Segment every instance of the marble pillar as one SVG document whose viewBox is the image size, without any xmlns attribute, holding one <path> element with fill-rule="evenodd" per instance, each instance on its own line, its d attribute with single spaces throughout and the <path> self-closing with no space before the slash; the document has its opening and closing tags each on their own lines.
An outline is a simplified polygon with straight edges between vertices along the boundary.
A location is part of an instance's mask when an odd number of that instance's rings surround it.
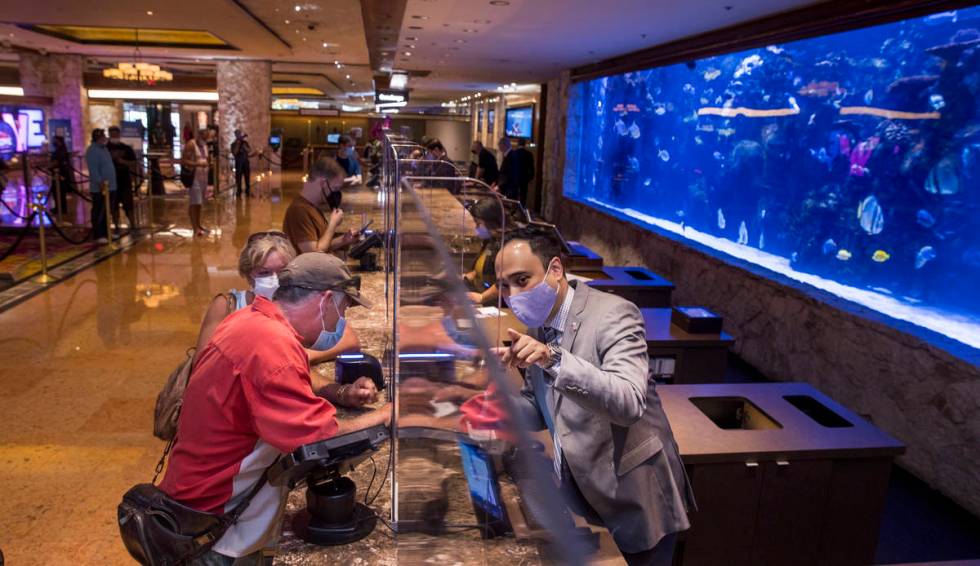
<svg viewBox="0 0 980 566">
<path fill-rule="evenodd" d="M 219 96 L 218 109 L 218 118 L 221 141 L 221 150 L 224 157 L 230 154 L 230 146 L 234 139 L 234 130 L 240 129 L 247 133 L 249 142 L 254 151 L 262 151 L 266 148 L 271 129 L 271 63 L 267 61 L 218 61 L 217 66 L 217 88 Z"/>
<path fill-rule="evenodd" d="M 52 105 L 45 108 L 47 119 L 70 119 L 74 150 L 81 151 L 87 146 L 88 138 L 87 96 L 83 85 L 84 59 L 81 55 L 67 54 L 41 54 L 27 51 L 19 53 L 19 70 L 21 83 L 25 96 L 39 96 L 52 98 Z"/>
</svg>

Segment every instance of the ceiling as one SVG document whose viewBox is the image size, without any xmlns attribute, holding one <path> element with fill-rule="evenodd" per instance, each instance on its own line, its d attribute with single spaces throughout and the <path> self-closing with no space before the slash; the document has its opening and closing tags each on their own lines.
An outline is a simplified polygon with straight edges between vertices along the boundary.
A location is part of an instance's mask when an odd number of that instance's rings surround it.
<svg viewBox="0 0 980 566">
<path fill-rule="evenodd" d="M 133 46 L 79 44 L 22 29 L 18 24 L 43 24 L 205 30 L 222 39 L 236 49 L 142 47 L 143 57 L 174 71 L 194 75 L 213 74 L 214 60 L 234 58 L 272 60 L 275 85 L 315 87 L 337 101 L 357 100 L 373 90 L 371 61 L 413 72 L 409 83 L 413 101 L 443 101 L 479 91 L 491 91 L 503 84 L 541 83 L 566 69 L 811 4 L 815 0 L 617 0 L 611 3 L 587 0 L 389 0 L 401 22 L 391 22 L 391 36 L 385 45 L 386 57 L 370 52 L 360 0 L 169 0 L 164 7 L 154 0 L 107 1 L 49 0 L 43 2 L 7 2 L 0 17 L 0 39 L 5 47 L 85 54 L 91 71 L 132 56 Z M 11 56 L 0 56 L 0 64 L 10 64 Z"/>
</svg>

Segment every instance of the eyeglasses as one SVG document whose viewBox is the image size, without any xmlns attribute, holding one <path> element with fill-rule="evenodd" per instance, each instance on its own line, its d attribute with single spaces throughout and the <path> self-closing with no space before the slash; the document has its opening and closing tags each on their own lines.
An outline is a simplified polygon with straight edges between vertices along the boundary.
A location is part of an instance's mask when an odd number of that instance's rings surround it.
<svg viewBox="0 0 980 566">
<path fill-rule="evenodd" d="M 248 237 L 247 244 L 250 244 L 256 240 L 265 237 L 277 237 L 282 238 L 288 240 L 288 236 L 284 232 L 276 230 L 267 231 L 257 232 L 252 234 Z"/>
</svg>

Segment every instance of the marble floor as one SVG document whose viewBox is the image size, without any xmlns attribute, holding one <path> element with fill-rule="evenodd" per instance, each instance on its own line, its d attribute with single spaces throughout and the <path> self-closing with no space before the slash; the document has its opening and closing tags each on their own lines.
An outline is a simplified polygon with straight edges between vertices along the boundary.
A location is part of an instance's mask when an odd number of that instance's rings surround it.
<svg viewBox="0 0 980 566">
<path fill-rule="evenodd" d="M 122 494 L 133 484 L 149 481 L 164 444 L 151 436 L 154 399 L 164 380 L 196 338 L 204 307 L 215 294 L 243 284 L 237 273 L 238 252 L 251 232 L 279 228 L 288 202 L 277 190 L 243 201 L 226 195 L 207 203 L 203 222 L 215 231 L 209 238 L 191 238 L 184 201 L 166 198 L 160 218 L 174 224 L 174 229 L 154 236 L 83 271 L 68 280 L 0 314 L 0 524 L 0 548 L 8 564 L 132 564 L 119 539 L 114 510 Z M 299 180 L 287 177 L 287 187 Z"/>
</svg>

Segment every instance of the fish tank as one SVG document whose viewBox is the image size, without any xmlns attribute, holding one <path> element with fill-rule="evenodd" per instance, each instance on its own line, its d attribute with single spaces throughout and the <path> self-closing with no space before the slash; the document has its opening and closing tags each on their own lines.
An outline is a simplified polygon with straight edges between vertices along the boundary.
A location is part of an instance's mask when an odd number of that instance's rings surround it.
<svg viewBox="0 0 980 566">
<path fill-rule="evenodd" d="M 980 31 L 980 6 L 581 82 L 570 87 L 564 189 L 565 196 L 728 259 L 735 258 L 801 283 L 914 325 L 911 330 L 926 337 L 950 337 L 974 356 L 980 346 Z"/>
</svg>

